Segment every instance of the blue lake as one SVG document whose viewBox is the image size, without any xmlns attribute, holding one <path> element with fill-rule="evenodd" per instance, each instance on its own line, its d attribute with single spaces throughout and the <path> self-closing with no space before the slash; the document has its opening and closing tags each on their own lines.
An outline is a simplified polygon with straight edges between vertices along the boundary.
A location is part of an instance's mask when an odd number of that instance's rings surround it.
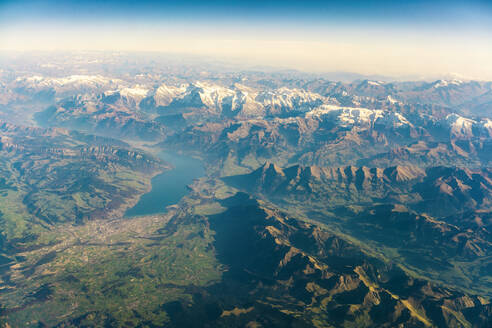
<svg viewBox="0 0 492 328">
<path fill-rule="evenodd" d="M 133 207 L 127 210 L 125 214 L 126 217 L 139 216 L 163 213 L 166 212 L 166 207 L 178 203 L 181 198 L 188 193 L 186 186 L 192 183 L 194 179 L 199 178 L 205 175 L 205 170 L 201 161 L 193 157 L 166 151 L 158 154 L 159 157 L 173 166 L 173 169 L 162 173 L 154 177 L 151 182 L 152 186 L 152 190 L 146 194 L 142 195 L 138 203 Z"/>
</svg>

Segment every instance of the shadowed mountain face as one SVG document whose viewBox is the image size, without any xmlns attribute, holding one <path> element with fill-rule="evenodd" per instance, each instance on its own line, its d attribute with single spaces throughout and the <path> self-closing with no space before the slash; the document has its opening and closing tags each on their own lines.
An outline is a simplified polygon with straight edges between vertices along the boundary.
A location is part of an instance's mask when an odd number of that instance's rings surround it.
<svg viewBox="0 0 492 328">
<path fill-rule="evenodd" d="M 396 325 L 419 327 L 469 324 L 479 326 L 490 324 L 490 305 L 482 302 L 480 298 L 470 297 L 430 284 L 424 280 L 413 278 L 398 267 L 367 255 L 358 247 L 317 226 L 289 218 L 280 212 L 263 207 L 243 194 L 238 195 L 221 203 L 229 208 L 223 213 L 209 217 L 210 227 L 215 233 L 215 248 L 218 258 L 227 268 L 220 284 L 213 285 L 195 295 L 193 305 L 174 303 L 165 306 L 175 326 L 244 326 L 248 325 L 293 327 L 328 326 L 343 327 L 362 323 L 366 327 L 392 327 Z"/>
<path fill-rule="evenodd" d="M 490 296 L 492 286 L 487 279 L 492 248 L 491 223 L 490 217 L 492 188 L 491 172 L 487 169 L 475 170 L 442 167 L 420 168 L 411 166 L 382 168 L 352 167 L 332 168 L 295 166 L 283 169 L 273 164 L 268 163 L 249 174 L 222 178 L 228 184 L 264 198 L 291 211 L 300 211 L 309 218 L 339 229 L 365 243 L 397 252 L 399 261 L 429 276 L 450 275 L 446 279 L 463 288 L 487 289 Z M 455 271 L 458 265 L 474 279 L 461 280 L 461 271 Z"/>
</svg>

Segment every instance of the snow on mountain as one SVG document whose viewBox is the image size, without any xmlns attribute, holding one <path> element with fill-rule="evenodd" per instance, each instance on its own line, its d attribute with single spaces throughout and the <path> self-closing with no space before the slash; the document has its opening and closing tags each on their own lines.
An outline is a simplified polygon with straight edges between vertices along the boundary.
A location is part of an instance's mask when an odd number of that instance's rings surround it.
<svg viewBox="0 0 492 328">
<path fill-rule="evenodd" d="M 56 87 L 79 86 L 88 86 L 97 87 L 106 85 L 110 84 L 121 83 L 122 80 L 108 78 L 103 76 L 97 75 L 73 75 L 65 77 L 59 78 L 54 78 L 38 76 L 24 77 L 20 77 L 16 79 L 16 82 L 34 87 Z"/>
<path fill-rule="evenodd" d="M 112 99 L 113 103 L 118 101 L 131 106 L 138 106 L 142 100 L 146 97 L 150 90 L 138 85 L 137 85 L 133 87 L 126 87 L 115 90 L 110 90 L 103 93 L 103 98 L 108 99 Z M 107 103 L 111 103 L 111 101 L 106 101 Z M 100 96 L 95 96 L 98 98 Z"/>
<path fill-rule="evenodd" d="M 297 111 L 306 112 L 324 103 L 327 99 L 319 94 L 300 89 L 291 89 L 283 87 L 278 89 L 270 91 L 263 91 L 259 92 L 255 99 L 258 102 L 267 107 L 273 112 L 288 108 L 289 109 L 294 109 Z"/>
<path fill-rule="evenodd" d="M 457 137 L 469 137 L 473 135 L 473 128 L 477 123 L 476 121 L 461 116 L 453 113 L 446 116 L 446 122 L 450 128 L 450 133 Z"/>
<path fill-rule="evenodd" d="M 97 91 L 101 91 L 119 88 L 128 84 L 122 80 L 110 78 L 99 75 L 69 75 L 71 76 L 57 78 L 40 76 L 20 77 L 15 80 L 16 87 L 39 91 L 44 90 L 53 90 L 60 96 L 74 95 L 76 93 L 90 91 L 92 92 Z"/>
<path fill-rule="evenodd" d="M 228 87 L 208 82 L 200 81 L 179 86 L 171 86 L 163 84 L 155 91 L 154 98 L 156 106 L 168 106 L 172 104 L 192 108 L 202 108 L 218 114 L 231 115 L 245 117 L 263 116 L 268 112 L 273 114 L 285 111 L 297 111 L 306 112 L 326 102 L 327 98 L 315 93 L 304 90 L 297 89 L 281 88 L 274 90 L 264 91 L 259 91 L 253 88 L 243 85 L 237 83 L 232 86 Z"/>
<path fill-rule="evenodd" d="M 454 79 L 450 80 L 439 80 L 435 82 L 434 81 L 433 88 L 439 88 L 451 86 L 458 86 L 464 83 L 463 81 L 457 79 Z"/>
<path fill-rule="evenodd" d="M 373 81 L 369 80 L 368 79 L 367 84 L 375 86 L 379 86 L 383 84 L 384 84 L 384 82 L 378 81 Z"/>
<path fill-rule="evenodd" d="M 322 104 L 325 98 L 317 94 L 304 90 L 297 89 L 281 88 L 270 91 L 257 91 L 251 88 L 238 84 L 228 88 L 218 85 L 205 82 L 197 82 L 193 84 L 197 89 L 197 91 L 204 106 L 210 109 L 214 109 L 220 111 L 241 112 L 242 116 L 261 115 L 267 110 L 273 113 L 283 110 L 307 111 Z"/>
<path fill-rule="evenodd" d="M 142 100 L 146 97 L 149 92 L 149 90 L 137 85 L 131 88 L 123 88 L 119 90 L 119 93 L 121 97 L 125 99 L 127 103 L 132 104 L 130 105 L 138 106 Z"/>
<path fill-rule="evenodd" d="M 453 113 L 448 115 L 445 120 L 449 127 L 451 134 L 455 137 L 459 138 L 482 137 L 492 137 L 492 120 L 487 118 L 483 119 L 479 121 L 473 120 Z"/>
<path fill-rule="evenodd" d="M 311 111 L 306 114 L 306 117 L 321 117 L 319 118 L 328 117 L 334 119 L 341 127 L 363 126 L 368 127 L 377 124 L 381 124 L 385 126 L 397 128 L 404 126 L 411 126 L 411 123 L 402 115 L 398 113 L 376 109 L 372 109 L 353 107 L 342 107 L 334 105 L 323 105 Z"/>
<path fill-rule="evenodd" d="M 228 88 L 219 85 L 203 82 L 197 82 L 193 85 L 198 88 L 198 92 L 200 96 L 201 101 L 206 107 L 220 110 L 224 102 L 228 102 L 233 103 L 233 99 L 236 93 L 232 90 Z"/>
<path fill-rule="evenodd" d="M 239 116 L 246 117 L 257 117 L 265 115 L 265 110 L 264 105 L 255 100 L 258 94 L 257 91 L 252 88 L 237 83 L 233 86 L 236 93 L 233 99 L 231 99 L 231 110 L 240 110 Z"/>
<path fill-rule="evenodd" d="M 395 99 L 390 95 L 388 95 L 386 99 L 389 103 L 394 104 L 401 104 L 401 102 Z"/>
<path fill-rule="evenodd" d="M 174 104 L 178 104 L 183 107 L 196 108 L 203 108 L 213 112 L 219 113 L 226 108 L 230 111 L 234 111 L 241 107 L 244 103 L 248 102 L 252 103 L 255 100 L 249 97 L 249 93 L 237 88 L 229 88 L 219 85 L 207 82 L 198 81 L 198 82 L 187 84 L 183 84 L 179 86 L 172 86 L 163 84 L 155 91 L 154 98 L 156 106 L 161 106 L 165 107 Z"/>
<path fill-rule="evenodd" d="M 161 84 L 157 89 L 154 96 L 155 102 L 157 106 L 168 106 L 174 99 L 181 98 L 184 96 L 187 90 L 187 85 L 183 84 L 179 86 L 170 86 L 165 84 Z"/>
<path fill-rule="evenodd" d="M 139 86 L 135 86 L 137 87 L 129 88 L 124 88 L 119 91 L 122 96 L 127 97 L 139 98 L 140 97 L 142 98 L 146 96 L 149 91 L 148 89 L 143 88 Z"/>
<path fill-rule="evenodd" d="M 485 119 L 481 121 L 482 124 L 482 128 L 487 132 L 489 136 L 492 136 L 492 120 L 490 119 Z"/>
</svg>

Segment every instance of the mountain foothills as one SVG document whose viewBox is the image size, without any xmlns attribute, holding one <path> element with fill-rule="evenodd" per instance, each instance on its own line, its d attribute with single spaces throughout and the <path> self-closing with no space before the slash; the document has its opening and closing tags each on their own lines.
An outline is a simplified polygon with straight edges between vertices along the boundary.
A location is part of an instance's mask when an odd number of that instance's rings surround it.
<svg viewBox="0 0 492 328">
<path fill-rule="evenodd" d="M 49 230 L 51 226 L 63 223 L 81 224 L 91 219 L 117 215 L 134 202 L 136 197 L 150 188 L 147 178 L 167 168 L 162 162 L 150 155 L 129 149 L 129 145 L 114 139 L 92 136 L 59 128 L 46 129 L 27 127 L 21 127 L 0 121 L 0 130 L 2 134 L 0 142 L 2 181 L 1 185 L 2 199 L 1 213 L 2 235 L 2 244 L 5 250 L 23 249 L 36 240 L 38 232 Z"/>
<path fill-rule="evenodd" d="M 115 54 L 99 58 L 55 59 L 51 65 L 23 65 L 16 61 L 0 67 L 0 320 L 4 327 L 491 327 L 492 317 L 492 82 L 451 80 L 397 82 L 362 80 L 344 83 L 292 71 L 275 72 L 241 71 L 196 64 L 166 64 L 157 60 L 145 62 Z M 200 158 L 207 174 L 189 185 L 187 195 L 163 213 L 131 217 L 124 216 L 157 181 L 154 177 L 174 168 L 158 156 L 164 151 Z"/>
</svg>

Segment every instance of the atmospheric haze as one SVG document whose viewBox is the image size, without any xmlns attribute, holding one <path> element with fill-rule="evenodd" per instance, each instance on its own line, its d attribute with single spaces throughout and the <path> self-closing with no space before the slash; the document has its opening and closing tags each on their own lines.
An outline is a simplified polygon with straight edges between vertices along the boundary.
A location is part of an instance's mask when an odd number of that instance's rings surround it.
<svg viewBox="0 0 492 328">
<path fill-rule="evenodd" d="M 61 4 L 51 1 L 8 1 L 0 3 L 0 50 L 24 51 L 94 50 L 99 51 L 146 51 L 214 57 L 236 63 L 297 69 L 310 72 L 327 72 L 340 71 L 391 76 L 395 78 L 432 79 L 454 74 L 463 79 L 469 78 L 485 80 L 492 78 L 492 39 L 489 32 L 492 26 L 492 7 L 485 2 L 432 2 L 374 1 L 370 5 L 356 0 L 349 6 L 340 1 L 317 2 L 310 1 L 300 4 L 290 1 L 251 2 L 246 5 L 240 2 L 211 1 L 207 6 L 191 0 L 178 4 L 148 1 L 138 2 L 125 1 L 121 2 L 110 1 L 100 5 L 96 1 L 81 2 L 69 1 Z"/>
</svg>

